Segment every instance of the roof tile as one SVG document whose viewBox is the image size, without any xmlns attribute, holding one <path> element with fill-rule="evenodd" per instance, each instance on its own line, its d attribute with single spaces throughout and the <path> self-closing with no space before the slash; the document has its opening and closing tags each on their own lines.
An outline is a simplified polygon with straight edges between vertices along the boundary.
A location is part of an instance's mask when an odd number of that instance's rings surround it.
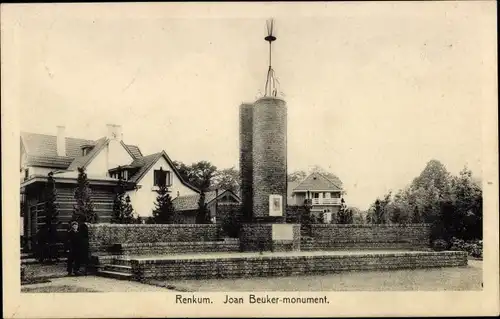
<svg viewBox="0 0 500 319">
<path fill-rule="evenodd" d="M 294 189 L 294 193 L 296 191 L 323 190 L 342 190 L 341 186 L 336 184 L 326 177 L 319 173 L 315 172 L 311 174 Z"/>
</svg>

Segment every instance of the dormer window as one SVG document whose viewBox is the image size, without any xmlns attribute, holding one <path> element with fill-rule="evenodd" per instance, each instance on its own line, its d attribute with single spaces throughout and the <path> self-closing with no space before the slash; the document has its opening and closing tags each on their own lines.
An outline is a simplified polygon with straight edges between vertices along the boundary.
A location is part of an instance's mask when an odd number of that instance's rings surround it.
<svg viewBox="0 0 500 319">
<path fill-rule="evenodd" d="M 129 171 L 130 168 L 118 167 L 119 168 L 115 168 L 109 171 L 109 176 L 112 178 L 118 179 L 122 178 L 124 180 L 128 180 L 131 175 L 132 175 Z"/>
<path fill-rule="evenodd" d="M 82 156 L 85 156 L 86 155 L 92 150 L 93 146 L 94 145 L 83 145 L 82 148 Z"/>
</svg>

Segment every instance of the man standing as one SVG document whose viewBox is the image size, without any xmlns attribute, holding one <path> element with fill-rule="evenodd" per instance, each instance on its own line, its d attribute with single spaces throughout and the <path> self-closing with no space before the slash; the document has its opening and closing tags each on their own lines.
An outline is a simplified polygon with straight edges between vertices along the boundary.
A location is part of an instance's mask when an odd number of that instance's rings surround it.
<svg viewBox="0 0 500 319">
<path fill-rule="evenodd" d="M 82 237 L 79 231 L 79 227 L 78 222 L 74 221 L 70 223 L 70 229 L 68 232 L 68 237 L 67 241 L 68 247 L 68 252 L 67 267 L 68 275 L 80 275 L 79 269 L 82 258 L 82 252 L 83 248 Z"/>
<path fill-rule="evenodd" d="M 86 276 L 88 272 L 89 254 L 89 247 L 88 228 L 87 224 L 83 222 L 79 226 L 79 230 L 81 243 L 81 247 L 80 256 L 81 256 L 80 263 L 84 268 L 84 273 Z"/>
</svg>

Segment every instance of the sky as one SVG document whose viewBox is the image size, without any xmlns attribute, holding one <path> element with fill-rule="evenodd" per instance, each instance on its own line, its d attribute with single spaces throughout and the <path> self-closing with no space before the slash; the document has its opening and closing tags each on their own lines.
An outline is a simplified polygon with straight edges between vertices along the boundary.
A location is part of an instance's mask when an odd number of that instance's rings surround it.
<svg viewBox="0 0 500 319">
<path fill-rule="evenodd" d="M 238 108 L 242 102 L 252 102 L 263 93 L 268 63 L 268 47 L 264 39 L 266 18 L 275 17 L 277 41 L 273 45 L 273 64 L 288 110 L 288 167 L 290 172 L 318 165 L 335 174 L 343 181 L 348 204 L 364 209 L 390 189 L 396 190 L 410 183 L 432 158 L 440 161 L 455 175 L 466 165 L 477 175 L 481 175 L 482 137 L 482 110 L 491 98 L 492 71 L 496 66 L 494 2 L 447 2 L 432 2 L 356 2 L 265 4 L 173 4 L 56 4 L 3 7 L 3 31 L 10 41 L 2 49 L 16 68 L 10 80 L 18 95 L 6 106 L 19 109 L 19 130 L 56 135 L 56 125 L 65 125 L 68 136 L 95 139 L 104 136 L 107 123 L 122 125 L 125 143 L 139 145 L 144 155 L 165 150 L 172 159 L 188 163 L 206 160 L 220 168 L 239 167 Z"/>
</svg>

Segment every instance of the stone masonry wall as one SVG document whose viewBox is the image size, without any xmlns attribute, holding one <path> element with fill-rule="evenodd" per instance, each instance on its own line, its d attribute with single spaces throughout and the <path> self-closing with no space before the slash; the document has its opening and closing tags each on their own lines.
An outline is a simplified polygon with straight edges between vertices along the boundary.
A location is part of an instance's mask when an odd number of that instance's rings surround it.
<svg viewBox="0 0 500 319">
<path fill-rule="evenodd" d="M 239 252 L 239 240 L 229 240 L 231 241 L 201 242 L 182 242 L 160 243 L 139 243 L 135 244 L 131 243 L 120 244 L 114 245 L 113 252 L 123 255 L 144 255 L 189 253 L 214 252 Z"/>
<path fill-rule="evenodd" d="M 354 249 L 422 249 L 429 248 L 430 228 L 429 224 L 388 225 L 365 225 L 351 224 L 347 225 L 331 224 L 313 224 L 311 227 L 311 239 L 304 238 L 301 245 L 301 250 L 321 250 Z"/>
<path fill-rule="evenodd" d="M 120 224 L 89 224 L 89 243 L 92 251 L 108 250 L 112 245 L 122 243 L 144 243 L 167 242 L 187 242 L 218 241 L 220 232 L 218 225 L 212 224 L 134 224 L 127 225 Z"/>
<path fill-rule="evenodd" d="M 253 192 L 252 188 L 253 178 L 252 145 L 253 123 L 253 104 L 240 104 L 240 128 L 240 174 L 242 198 L 242 214 L 245 220 L 250 221 L 252 216 L 252 202 Z"/>
<path fill-rule="evenodd" d="M 287 192 L 287 113 L 285 101 L 275 98 L 266 97 L 258 100 L 254 103 L 253 114 L 253 135 L 252 139 L 253 147 L 253 216 L 259 218 L 264 218 L 269 216 L 269 194 L 282 195 L 283 215 L 285 215 Z"/>
<path fill-rule="evenodd" d="M 293 256 L 293 255 L 278 256 L 262 255 L 254 257 L 231 257 L 215 259 L 149 260 L 131 260 L 133 280 L 142 281 L 159 278 L 166 279 L 235 278 L 263 276 L 286 276 L 320 274 L 332 273 L 345 270 L 374 270 L 437 267 L 451 267 L 467 265 L 467 253 L 458 251 L 449 251 L 445 252 L 426 252 L 379 254 L 362 254 Z"/>
</svg>

